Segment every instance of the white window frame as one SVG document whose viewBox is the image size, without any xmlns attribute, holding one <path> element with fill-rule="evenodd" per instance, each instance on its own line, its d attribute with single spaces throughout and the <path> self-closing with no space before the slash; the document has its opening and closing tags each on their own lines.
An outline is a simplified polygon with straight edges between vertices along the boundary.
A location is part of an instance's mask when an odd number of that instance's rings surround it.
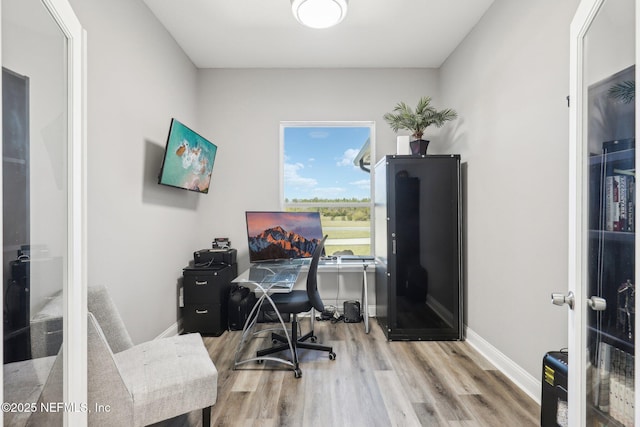
<svg viewBox="0 0 640 427">
<path fill-rule="evenodd" d="M 282 121 L 280 124 L 280 141 L 279 172 L 280 180 L 279 187 L 280 209 L 284 211 L 286 208 L 295 207 L 301 208 L 308 207 L 338 208 L 343 207 L 369 207 L 370 211 L 370 253 L 373 254 L 374 249 L 373 245 L 374 239 L 374 174 L 376 138 L 375 137 L 375 121 Z M 369 177 L 370 181 L 370 202 L 333 203 L 285 203 L 284 190 L 284 167 L 285 163 L 284 154 L 284 141 L 285 129 L 293 127 L 368 127 L 370 131 L 369 141 L 370 153 Z"/>
</svg>

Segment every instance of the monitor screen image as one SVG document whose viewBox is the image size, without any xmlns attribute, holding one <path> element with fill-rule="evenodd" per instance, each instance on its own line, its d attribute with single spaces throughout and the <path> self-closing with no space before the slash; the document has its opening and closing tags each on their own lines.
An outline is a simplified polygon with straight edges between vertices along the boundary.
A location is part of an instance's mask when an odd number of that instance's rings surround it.
<svg viewBox="0 0 640 427">
<path fill-rule="evenodd" d="M 316 247 L 323 237 L 320 215 L 318 212 L 246 212 L 246 216 L 249 252 L 251 262 L 270 260 L 302 258 L 311 258 Z"/>
<path fill-rule="evenodd" d="M 175 119 L 172 119 L 162 166 L 159 177 L 159 184 L 180 188 L 202 193 L 208 193 L 213 168 L 217 150 L 217 146 Z"/>
</svg>

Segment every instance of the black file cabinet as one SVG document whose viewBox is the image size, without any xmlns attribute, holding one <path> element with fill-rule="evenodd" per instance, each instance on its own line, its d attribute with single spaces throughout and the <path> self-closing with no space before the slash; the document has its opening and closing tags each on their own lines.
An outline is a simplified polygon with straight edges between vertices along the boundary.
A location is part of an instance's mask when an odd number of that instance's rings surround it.
<svg viewBox="0 0 640 427">
<path fill-rule="evenodd" d="M 188 267 L 183 269 L 183 297 L 184 301 L 183 318 L 183 333 L 198 332 L 204 335 L 220 336 L 228 327 L 228 299 L 232 281 L 237 275 L 237 264 L 228 265 L 222 264 L 220 265 L 213 265 L 206 268 Z"/>
</svg>

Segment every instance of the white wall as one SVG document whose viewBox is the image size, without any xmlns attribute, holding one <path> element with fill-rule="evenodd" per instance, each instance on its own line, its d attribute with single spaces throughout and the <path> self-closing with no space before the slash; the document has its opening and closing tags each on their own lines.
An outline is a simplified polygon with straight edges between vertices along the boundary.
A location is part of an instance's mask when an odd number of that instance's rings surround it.
<svg viewBox="0 0 640 427">
<path fill-rule="evenodd" d="M 551 292 L 567 292 L 568 158 L 568 115 L 569 25 L 579 1 L 540 0 L 533 2 L 515 2 L 508 0 L 496 0 L 476 27 L 448 59 L 440 70 L 442 98 L 446 104 L 458 110 L 460 118 L 447 133 L 467 167 L 466 198 L 467 250 L 467 322 L 469 329 L 535 378 L 539 378 L 544 352 L 567 347 L 567 308 L 553 306 L 550 301 Z"/>
<path fill-rule="evenodd" d="M 134 341 L 139 342 L 154 338 L 176 322 L 178 316 L 177 301 L 177 283 L 194 250 L 199 244 L 202 226 L 198 212 L 203 195 L 156 185 L 171 117 L 176 117 L 186 124 L 197 128 L 197 69 L 141 1 L 121 0 L 71 0 L 72 6 L 87 33 L 88 45 L 88 165 L 88 263 L 89 285 L 103 285 L 108 288 Z"/>
<path fill-rule="evenodd" d="M 205 245 L 213 236 L 230 237 L 233 247 L 238 249 L 240 268 L 248 267 L 248 253 L 246 237 L 245 210 L 276 210 L 280 208 L 279 193 L 279 121 L 376 121 L 376 153 L 378 157 L 396 153 L 396 136 L 381 117 L 402 100 L 414 105 L 422 95 L 432 95 L 435 105 L 439 105 L 437 70 L 429 69 L 208 69 L 199 71 L 199 120 L 202 132 L 219 146 L 210 193 L 202 203 L 200 221 L 206 233 L 202 235 L 201 245 Z"/>
</svg>

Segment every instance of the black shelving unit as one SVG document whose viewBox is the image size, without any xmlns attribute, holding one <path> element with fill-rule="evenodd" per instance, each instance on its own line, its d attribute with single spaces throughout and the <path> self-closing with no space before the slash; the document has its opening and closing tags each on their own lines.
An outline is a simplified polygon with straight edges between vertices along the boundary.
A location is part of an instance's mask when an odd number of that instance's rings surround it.
<svg viewBox="0 0 640 427">
<path fill-rule="evenodd" d="M 590 156 L 588 164 L 589 170 L 588 195 L 588 259 L 587 296 L 595 296 L 606 300 L 606 308 L 599 310 L 587 310 L 587 341 L 589 364 L 593 369 L 591 375 L 595 378 L 607 378 L 606 382 L 594 381 L 594 385 L 587 388 L 587 416 L 607 425 L 625 425 L 620 420 L 621 415 L 614 416 L 610 411 L 613 404 L 609 385 L 614 381 L 625 383 L 632 380 L 634 367 L 632 362 L 635 351 L 635 193 L 635 149 L 626 149 L 610 152 L 603 148 L 603 153 Z M 627 147 L 631 144 L 627 139 Z"/>
<path fill-rule="evenodd" d="M 382 158 L 375 166 L 375 252 L 378 263 L 376 267 L 376 317 L 388 340 L 463 340 L 461 236 L 461 172 L 459 155 L 413 156 L 395 155 Z"/>
</svg>

